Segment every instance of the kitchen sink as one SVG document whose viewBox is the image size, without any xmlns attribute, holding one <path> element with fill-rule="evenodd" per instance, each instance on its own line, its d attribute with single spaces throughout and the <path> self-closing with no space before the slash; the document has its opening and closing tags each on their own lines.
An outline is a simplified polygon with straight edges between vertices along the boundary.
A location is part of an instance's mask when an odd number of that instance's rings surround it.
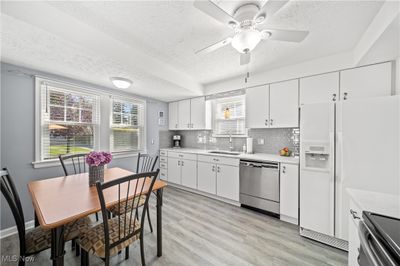
<svg viewBox="0 0 400 266">
<path fill-rule="evenodd" d="M 210 151 L 207 153 L 216 154 L 231 155 L 240 155 L 240 154 L 239 152 L 223 151 Z"/>
</svg>

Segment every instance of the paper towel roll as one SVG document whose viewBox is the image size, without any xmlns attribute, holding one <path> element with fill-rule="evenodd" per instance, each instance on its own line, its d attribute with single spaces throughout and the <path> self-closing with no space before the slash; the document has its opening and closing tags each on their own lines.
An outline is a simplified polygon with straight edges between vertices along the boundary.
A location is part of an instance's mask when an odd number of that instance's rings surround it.
<svg viewBox="0 0 400 266">
<path fill-rule="evenodd" d="M 253 138 L 247 138 L 246 143 L 247 148 L 247 152 L 248 154 L 252 154 L 253 152 Z"/>
</svg>

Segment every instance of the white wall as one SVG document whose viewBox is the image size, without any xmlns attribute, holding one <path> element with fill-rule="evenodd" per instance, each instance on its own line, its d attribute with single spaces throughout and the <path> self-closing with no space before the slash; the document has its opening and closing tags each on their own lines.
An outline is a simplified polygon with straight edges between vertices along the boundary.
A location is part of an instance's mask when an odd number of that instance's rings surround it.
<svg viewBox="0 0 400 266">
<path fill-rule="evenodd" d="M 352 53 L 342 53 L 305 62 L 268 71 L 260 73 L 251 73 L 247 83 L 244 82 L 244 76 L 239 78 L 234 78 L 214 83 L 209 84 L 205 86 L 205 93 L 210 94 L 255 86 L 258 85 L 263 84 L 307 76 L 322 73 L 334 71 L 346 68 L 350 68 L 355 66 Z"/>
</svg>

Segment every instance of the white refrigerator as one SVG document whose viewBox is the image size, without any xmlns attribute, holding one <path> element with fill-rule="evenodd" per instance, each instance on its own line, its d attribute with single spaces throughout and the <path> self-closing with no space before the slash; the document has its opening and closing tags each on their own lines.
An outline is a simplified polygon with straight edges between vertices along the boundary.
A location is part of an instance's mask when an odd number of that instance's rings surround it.
<svg viewBox="0 0 400 266">
<path fill-rule="evenodd" d="M 346 192 L 346 188 L 353 188 L 392 194 L 400 194 L 400 96 L 381 97 L 331 103 L 311 104 L 301 106 L 300 125 L 300 184 L 299 188 L 300 206 L 300 234 L 319 241 L 342 249 L 347 250 L 348 228 L 349 198 Z"/>
</svg>

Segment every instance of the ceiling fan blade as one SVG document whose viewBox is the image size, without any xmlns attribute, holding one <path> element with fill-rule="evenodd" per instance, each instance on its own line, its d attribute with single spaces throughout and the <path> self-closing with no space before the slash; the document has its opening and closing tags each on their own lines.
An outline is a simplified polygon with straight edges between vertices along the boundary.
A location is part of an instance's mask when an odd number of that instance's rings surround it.
<svg viewBox="0 0 400 266">
<path fill-rule="evenodd" d="M 245 65 L 249 63 L 250 62 L 251 56 L 250 52 L 246 53 L 241 53 L 240 56 L 240 65 Z"/>
<path fill-rule="evenodd" d="M 308 31 L 292 30 L 269 29 L 264 30 L 262 31 L 267 33 L 265 34 L 265 39 L 272 40 L 282 41 L 293 42 L 300 42 L 304 40 L 307 36 L 309 33 Z M 269 31 L 270 34 L 268 34 Z"/>
<path fill-rule="evenodd" d="M 230 21 L 232 23 L 238 24 L 238 23 L 232 16 L 227 13 L 217 5 L 211 1 L 209 0 L 195 0 L 194 2 L 194 6 L 205 13 L 224 24 L 225 24 L 229 25 Z"/>
<path fill-rule="evenodd" d="M 222 40 L 207 47 L 202 49 L 195 52 L 195 54 L 204 54 L 209 53 L 223 47 L 227 45 L 232 42 L 232 37 L 228 37 L 228 38 Z"/>
<path fill-rule="evenodd" d="M 261 7 L 259 11 L 254 18 L 255 19 L 262 15 L 267 18 L 270 17 L 283 7 L 285 5 L 290 1 L 288 0 L 267 0 L 267 2 Z"/>
</svg>

